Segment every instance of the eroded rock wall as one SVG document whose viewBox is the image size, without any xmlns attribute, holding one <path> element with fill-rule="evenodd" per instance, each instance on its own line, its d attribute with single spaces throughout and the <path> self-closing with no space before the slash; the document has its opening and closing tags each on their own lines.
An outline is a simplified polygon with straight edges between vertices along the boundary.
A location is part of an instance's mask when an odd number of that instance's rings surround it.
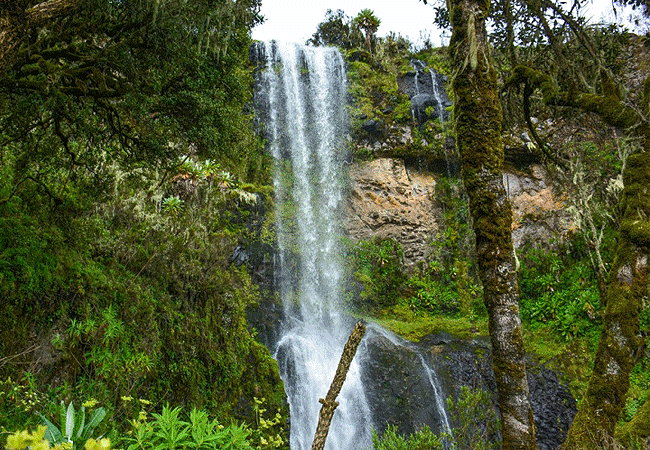
<svg viewBox="0 0 650 450">
<path fill-rule="evenodd" d="M 350 185 L 346 204 L 344 226 L 347 235 L 354 240 L 387 239 L 393 239 L 402 245 L 406 267 L 428 260 L 431 253 L 431 245 L 442 225 L 443 215 L 441 204 L 437 199 L 436 180 L 440 175 L 430 172 L 407 167 L 402 159 L 392 158 L 381 158 L 368 161 L 355 162 L 349 166 Z M 504 173 L 504 183 L 513 209 L 513 240 L 516 250 L 527 244 L 549 247 L 573 228 L 573 220 L 566 210 L 565 196 L 554 188 L 549 175 L 542 165 L 532 164 L 520 170 L 509 168 Z"/>
<path fill-rule="evenodd" d="M 381 158 L 370 161 L 354 162 L 349 168 L 350 186 L 346 207 L 344 226 L 348 236 L 355 240 L 368 240 L 374 238 L 393 239 L 402 245 L 406 265 L 411 265 L 427 260 L 430 253 L 431 241 L 437 232 L 440 212 L 435 199 L 435 190 L 436 182 L 433 174 L 406 168 L 403 159 Z"/>
</svg>

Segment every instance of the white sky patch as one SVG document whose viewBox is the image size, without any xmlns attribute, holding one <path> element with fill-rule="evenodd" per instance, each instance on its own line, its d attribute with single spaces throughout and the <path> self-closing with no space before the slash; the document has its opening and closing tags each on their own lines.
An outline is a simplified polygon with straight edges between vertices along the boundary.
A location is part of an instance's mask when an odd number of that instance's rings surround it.
<svg viewBox="0 0 650 450">
<path fill-rule="evenodd" d="M 427 5 L 418 0 L 368 1 L 370 0 L 314 0 L 308 1 L 300 0 L 262 0 L 261 14 L 267 19 L 265 23 L 255 28 L 252 34 L 254 39 L 263 41 L 275 39 L 279 41 L 305 43 L 316 32 L 318 24 L 324 21 L 327 9 L 334 11 L 341 9 L 350 17 L 354 17 L 362 10 L 367 8 L 372 10 L 381 21 L 377 36 L 385 36 L 392 31 L 408 38 L 412 43 L 420 40 L 421 31 L 437 46 L 440 42 L 440 31 L 435 28 L 433 24 L 435 14 L 431 4 Z"/>
<path fill-rule="evenodd" d="M 253 39 L 264 41 L 275 39 L 279 41 L 305 43 L 316 31 L 318 24 L 324 21 L 327 9 L 335 10 L 341 9 L 350 17 L 354 17 L 363 9 L 370 8 L 381 21 L 377 36 L 385 36 L 391 32 L 407 37 L 412 42 L 417 44 L 427 39 L 434 45 L 447 44 L 449 38 L 433 25 L 435 14 L 431 2 L 427 5 L 418 0 L 332 0 L 262 0 L 261 14 L 266 18 L 266 22 L 252 30 Z M 629 14 L 636 14 L 630 9 L 624 10 L 617 6 L 618 16 L 614 18 L 611 0 L 593 0 L 585 14 L 592 23 L 615 20 L 629 23 Z"/>
</svg>

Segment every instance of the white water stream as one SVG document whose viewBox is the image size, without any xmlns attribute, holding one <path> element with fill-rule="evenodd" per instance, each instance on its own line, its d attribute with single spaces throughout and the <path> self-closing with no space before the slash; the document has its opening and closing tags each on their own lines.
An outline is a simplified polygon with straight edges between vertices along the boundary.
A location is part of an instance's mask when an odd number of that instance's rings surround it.
<svg viewBox="0 0 650 450">
<path fill-rule="evenodd" d="M 341 312 L 340 300 L 343 295 L 344 267 L 340 242 L 340 222 L 344 182 L 343 162 L 345 155 L 343 138 L 347 130 L 347 83 L 344 61 L 338 50 L 271 42 L 264 44 L 263 60 L 267 62 L 258 89 L 265 100 L 267 136 L 274 163 L 274 187 L 277 207 L 276 228 L 279 256 L 276 269 L 284 311 L 284 322 L 273 354 L 279 365 L 290 405 L 291 425 L 291 450 L 307 450 L 311 448 L 321 405 L 318 400 L 324 398 L 331 383 L 345 343 L 354 323 Z M 364 390 L 359 362 L 364 360 L 366 347 L 361 345 L 349 371 L 341 392 L 326 443 L 326 450 L 372 450 L 372 418 Z M 421 359 L 437 394 L 439 390 L 435 375 Z M 444 430 L 450 428 L 443 406 Z"/>
<path fill-rule="evenodd" d="M 263 87 L 268 100 L 268 125 L 271 152 L 275 162 L 274 185 L 278 210 L 276 221 L 277 236 L 280 253 L 279 269 L 281 295 L 285 311 L 283 330 L 275 351 L 289 400 L 291 419 L 291 450 L 310 450 L 316 428 L 320 407 L 319 398 L 324 398 L 331 383 L 343 348 L 353 324 L 339 312 L 339 300 L 342 296 L 343 264 L 341 253 L 339 223 L 343 183 L 342 161 L 345 154 L 342 141 L 347 123 L 346 101 L 347 87 L 344 62 L 339 52 L 331 48 L 317 48 L 272 42 L 265 45 L 267 67 L 263 75 Z M 335 412 L 325 448 L 331 450 L 372 448 L 370 412 L 361 381 L 359 358 L 355 358 L 338 399 L 340 404 Z"/>
</svg>

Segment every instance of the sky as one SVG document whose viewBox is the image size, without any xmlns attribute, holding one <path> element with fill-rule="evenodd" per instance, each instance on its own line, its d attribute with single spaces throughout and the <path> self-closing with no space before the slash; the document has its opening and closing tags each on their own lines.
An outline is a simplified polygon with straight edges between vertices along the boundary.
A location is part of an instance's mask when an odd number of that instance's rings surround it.
<svg viewBox="0 0 650 450">
<path fill-rule="evenodd" d="M 390 32 L 398 33 L 417 44 L 428 38 L 435 47 L 441 43 L 441 32 L 432 25 L 435 14 L 430 2 L 428 6 L 419 0 L 262 0 L 261 14 L 266 18 L 266 22 L 253 29 L 252 37 L 257 40 L 266 41 L 274 39 L 279 41 L 303 43 L 313 35 L 319 23 L 323 22 L 327 9 L 342 9 L 348 17 L 354 17 L 363 9 L 370 8 L 381 21 L 377 36 L 385 36 Z M 591 15 L 596 21 L 611 15 L 611 0 L 593 0 Z M 448 35 L 443 43 L 448 43 Z"/>
</svg>

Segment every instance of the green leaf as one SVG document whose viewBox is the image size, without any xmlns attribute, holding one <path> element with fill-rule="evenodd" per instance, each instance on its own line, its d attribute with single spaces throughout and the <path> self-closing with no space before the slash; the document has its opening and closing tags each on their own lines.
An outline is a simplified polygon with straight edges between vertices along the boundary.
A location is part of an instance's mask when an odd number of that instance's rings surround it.
<svg viewBox="0 0 650 450">
<path fill-rule="evenodd" d="M 86 407 L 82 406 L 79 414 L 78 414 L 76 418 L 75 431 L 75 439 L 76 439 L 80 438 L 83 431 L 84 431 L 85 421 L 85 408 Z"/>
<path fill-rule="evenodd" d="M 52 444 L 59 443 L 63 441 L 63 437 L 59 429 L 51 422 L 40 413 L 37 414 L 40 416 L 47 428 L 45 434 L 45 438 Z"/>
<path fill-rule="evenodd" d="M 81 443 L 85 442 L 86 440 L 90 438 L 93 431 L 104 418 L 106 414 L 105 408 L 101 407 L 94 412 L 91 418 L 86 427 L 85 427 L 81 436 Z"/>
<path fill-rule="evenodd" d="M 64 425 L 66 422 L 66 409 L 64 401 L 62 400 L 60 404 L 60 426 L 61 428 L 59 430 L 61 435 L 63 436 L 64 434 Z"/>
<path fill-rule="evenodd" d="M 75 422 L 75 412 L 74 407 L 71 401 L 67 410 L 65 424 L 65 436 L 70 439 L 73 435 Z"/>
</svg>

